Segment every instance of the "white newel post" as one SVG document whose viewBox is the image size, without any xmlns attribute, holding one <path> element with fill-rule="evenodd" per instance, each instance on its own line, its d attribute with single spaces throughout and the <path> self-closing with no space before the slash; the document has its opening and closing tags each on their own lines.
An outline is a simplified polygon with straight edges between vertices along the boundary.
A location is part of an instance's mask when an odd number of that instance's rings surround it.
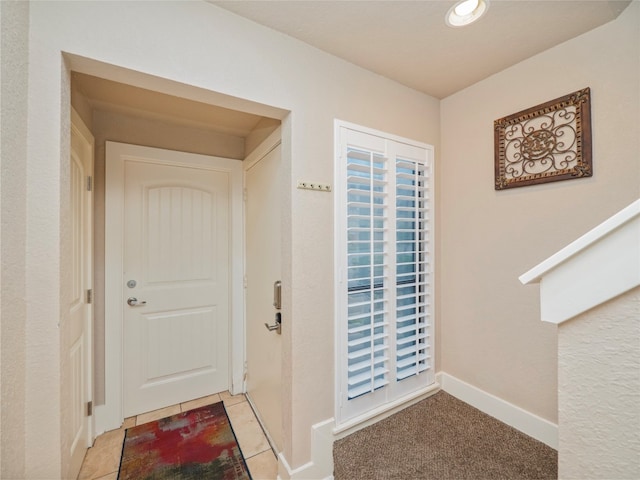
<svg viewBox="0 0 640 480">
<path fill-rule="evenodd" d="M 520 277 L 522 284 L 540 283 L 542 321 L 558 324 L 558 377 L 559 479 L 640 479 L 640 199 L 627 207 Z"/>
</svg>

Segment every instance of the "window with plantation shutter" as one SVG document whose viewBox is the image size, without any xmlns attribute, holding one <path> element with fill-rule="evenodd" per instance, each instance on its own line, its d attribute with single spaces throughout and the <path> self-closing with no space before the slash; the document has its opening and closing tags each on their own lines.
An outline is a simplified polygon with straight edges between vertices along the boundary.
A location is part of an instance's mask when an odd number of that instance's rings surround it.
<svg viewBox="0 0 640 480">
<path fill-rule="evenodd" d="M 336 122 L 336 270 L 338 274 L 336 285 L 338 421 L 342 423 L 424 389 L 434 382 L 433 360 L 432 249 L 432 147 L 342 122 Z"/>
</svg>

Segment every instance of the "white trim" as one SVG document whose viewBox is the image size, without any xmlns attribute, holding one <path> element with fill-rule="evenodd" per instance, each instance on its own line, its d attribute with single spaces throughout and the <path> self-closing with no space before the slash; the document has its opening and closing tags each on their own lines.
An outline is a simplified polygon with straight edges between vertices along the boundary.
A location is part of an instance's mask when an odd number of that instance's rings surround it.
<svg viewBox="0 0 640 480">
<path fill-rule="evenodd" d="M 281 127 L 277 127 L 271 134 L 244 159 L 243 164 L 243 168 L 245 172 L 250 169 L 281 143 L 282 136 Z"/>
<path fill-rule="evenodd" d="M 540 283 L 541 321 L 559 324 L 640 285 L 640 199 L 633 203 L 593 229 L 520 277 L 522 283 Z"/>
<path fill-rule="evenodd" d="M 405 403 L 405 395 L 419 395 L 424 389 L 431 390 L 434 382 L 435 368 L 435 334 L 433 281 L 429 286 L 429 353 L 432 363 L 425 371 L 399 382 L 394 377 L 385 387 L 348 401 L 346 400 L 347 378 L 343 375 L 344 361 L 346 357 L 345 330 L 342 320 L 347 309 L 345 260 L 347 247 L 347 243 L 344 233 L 346 229 L 345 206 L 347 202 L 345 190 L 346 166 L 344 160 L 348 136 L 350 145 L 358 145 L 365 149 L 379 152 L 395 162 L 396 157 L 410 159 L 425 166 L 428 196 L 427 200 L 429 215 L 427 219 L 429 225 L 427 242 L 429 258 L 425 260 L 431 268 L 426 274 L 433 276 L 433 263 L 435 258 L 434 243 L 435 208 L 433 147 L 427 144 L 335 119 L 334 124 L 334 182 L 335 186 L 334 213 L 335 218 L 334 239 L 334 264 L 336 273 L 334 310 L 335 378 L 335 417 L 337 422 L 350 428 L 353 419 L 357 425 L 362 422 L 361 417 L 377 416 L 379 412 L 387 410 L 389 403 Z M 395 228 L 395 208 L 389 208 L 388 223 L 393 232 Z M 390 241 L 386 255 L 395 262 L 395 242 Z M 389 305 L 395 305 L 395 288 L 389 290 Z M 393 347 L 389 357 L 390 370 L 394 370 L 395 360 Z M 389 180 L 389 188 L 395 191 L 394 178 L 392 173 Z M 388 273 L 392 285 L 395 278 L 395 269 Z M 389 324 L 394 325 L 393 318 Z M 392 333 L 394 327 L 390 327 Z"/>
<path fill-rule="evenodd" d="M 441 371 L 438 375 L 443 390 L 453 396 L 535 439 L 540 441 L 557 450 L 558 446 L 558 425 L 535 415 L 521 408 Z"/>
<path fill-rule="evenodd" d="M 410 399 L 405 398 L 405 402 L 349 428 L 344 426 L 336 428 L 335 420 L 331 418 L 313 425 L 311 433 L 311 460 L 295 469 L 291 468 L 283 452 L 278 455 L 278 480 L 333 479 L 333 442 L 360 429 L 375 423 L 438 392 L 441 384 L 443 390 L 468 404 L 534 438 L 557 450 L 558 440 L 558 429 L 557 425 L 477 388 L 443 372 L 438 372 L 436 376 L 437 384 Z"/>
<path fill-rule="evenodd" d="M 123 397 L 122 381 L 123 377 L 122 369 L 123 299 L 122 281 L 123 275 L 123 243 L 122 232 L 109 227 L 105 231 L 105 319 L 111 319 L 105 322 L 105 404 L 95 408 L 95 422 L 97 434 L 120 427 L 124 419 L 122 403 Z M 238 393 L 242 390 L 244 357 L 244 291 L 243 287 L 244 253 L 242 246 L 243 231 L 242 178 L 242 162 L 238 160 L 180 152 L 181 156 L 188 157 L 188 161 L 173 161 L 153 160 L 153 163 L 162 163 L 228 172 L 230 176 L 230 218 L 231 222 L 230 253 L 230 310 L 231 314 L 230 337 L 230 368 L 229 383 L 232 393 Z M 157 150 L 163 152 L 167 150 L 106 141 L 107 160 L 106 165 L 106 182 L 105 225 L 122 225 L 124 206 L 124 165 L 122 161 L 109 161 L 110 155 L 119 158 L 118 151 L 135 156 L 137 160 L 144 161 L 150 151 Z"/>
<path fill-rule="evenodd" d="M 441 387 L 438 381 L 422 389 L 369 411 L 364 414 L 349 420 L 337 426 L 332 430 L 337 439 L 343 438 L 366 427 L 374 424 L 422 400 L 431 396 L 440 391 Z"/>
<path fill-rule="evenodd" d="M 95 425 L 97 434 L 121 427 L 123 420 L 122 359 L 122 315 L 121 308 L 123 300 L 123 293 L 120 287 L 122 278 L 123 239 L 110 228 L 105 228 L 105 243 L 104 247 L 105 259 L 105 310 L 104 315 L 105 353 L 105 404 L 95 408 Z M 124 170 L 122 162 L 111 162 L 107 161 L 105 169 L 105 225 L 122 225 L 124 216 Z M 105 145 L 107 153 L 109 143 Z M 106 321 L 113 317 L 114 321 Z M 114 288 L 109 287 L 114 284 Z"/>
<path fill-rule="evenodd" d="M 311 460 L 296 469 L 292 469 L 286 459 L 282 451 L 278 456 L 278 474 L 277 478 L 280 480 L 307 480 L 311 479 L 328 480 L 333 479 L 333 450 L 334 436 L 332 432 L 335 423 L 333 418 L 331 418 L 313 425 L 311 428 Z"/>
<path fill-rule="evenodd" d="M 582 250 L 588 247 L 613 231 L 636 217 L 640 216 L 640 199 L 635 201 L 565 247 L 530 270 L 519 277 L 521 284 L 538 283 L 544 275 Z"/>
<path fill-rule="evenodd" d="M 75 109 L 71 106 L 71 128 L 74 128 L 93 148 L 95 141 L 93 135 L 79 115 Z M 91 159 L 93 168 L 93 150 L 92 152 Z M 93 169 L 91 173 L 93 174 Z"/>
<path fill-rule="evenodd" d="M 345 128 L 370 135 L 376 136 L 386 140 L 390 140 L 397 143 L 404 144 L 428 150 L 433 156 L 434 147 L 429 144 L 404 137 L 363 126 L 337 119 L 334 119 L 334 133 L 336 140 L 338 137 L 339 128 Z M 433 162 L 433 157 L 430 157 L 430 161 Z M 339 153 L 338 149 L 335 153 Z"/>
</svg>

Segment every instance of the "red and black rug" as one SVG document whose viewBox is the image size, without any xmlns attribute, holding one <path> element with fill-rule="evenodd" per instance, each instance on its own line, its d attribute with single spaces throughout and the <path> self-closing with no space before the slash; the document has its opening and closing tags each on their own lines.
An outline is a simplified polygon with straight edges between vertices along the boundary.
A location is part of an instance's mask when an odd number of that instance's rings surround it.
<svg viewBox="0 0 640 480">
<path fill-rule="evenodd" d="M 221 402 L 127 429 L 123 449 L 118 477 L 119 480 L 169 479 L 174 480 L 198 480 L 205 479 L 228 480 L 250 480 L 251 478 L 222 402 Z"/>
</svg>

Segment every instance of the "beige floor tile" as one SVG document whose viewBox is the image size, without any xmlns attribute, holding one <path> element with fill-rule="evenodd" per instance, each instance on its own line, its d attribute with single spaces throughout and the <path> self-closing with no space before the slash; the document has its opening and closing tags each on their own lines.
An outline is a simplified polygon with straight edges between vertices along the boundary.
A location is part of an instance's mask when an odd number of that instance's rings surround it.
<svg viewBox="0 0 640 480">
<path fill-rule="evenodd" d="M 78 480 L 83 480 L 96 479 L 101 477 L 118 471 L 124 437 L 124 430 L 115 430 L 106 433 L 98 437 L 95 442 L 93 447 L 88 450 L 79 474 Z"/>
<path fill-rule="evenodd" d="M 118 472 L 117 471 L 94 480 L 117 480 L 118 476 Z"/>
<path fill-rule="evenodd" d="M 121 429 L 112 430 L 104 433 L 96 438 L 94 445 L 95 448 L 115 448 L 113 447 L 121 448 L 124 441 L 125 433 L 125 428 L 119 428 Z"/>
<path fill-rule="evenodd" d="M 139 425 L 153 421 L 180 413 L 180 405 L 176 405 L 168 407 L 150 412 L 138 415 L 136 419 L 136 425 Z"/>
<path fill-rule="evenodd" d="M 264 452 L 247 459 L 246 460 L 251 476 L 255 480 L 275 480 L 277 476 L 278 467 L 276 458 L 271 449 Z"/>
<path fill-rule="evenodd" d="M 133 417 L 129 417 L 125 419 L 123 424 L 121 428 L 124 429 L 130 428 L 136 425 L 136 418 L 135 416 Z"/>
<path fill-rule="evenodd" d="M 231 406 L 247 400 L 244 394 L 232 395 L 227 391 L 219 393 L 221 399 L 224 403 L 225 407 Z"/>
<path fill-rule="evenodd" d="M 259 453 L 261 453 L 270 449 L 268 442 L 248 402 L 242 402 L 225 408 L 229 417 L 240 447 L 245 458 L 249 458 Z"/>
<path fill-rule="evenodd" d="M 221 401 L 220 396 L 217 394 L 212 395 L 185 402 L 181 404 L 181 411 L 183 412 L 219 402 Z"/>
</svg>

